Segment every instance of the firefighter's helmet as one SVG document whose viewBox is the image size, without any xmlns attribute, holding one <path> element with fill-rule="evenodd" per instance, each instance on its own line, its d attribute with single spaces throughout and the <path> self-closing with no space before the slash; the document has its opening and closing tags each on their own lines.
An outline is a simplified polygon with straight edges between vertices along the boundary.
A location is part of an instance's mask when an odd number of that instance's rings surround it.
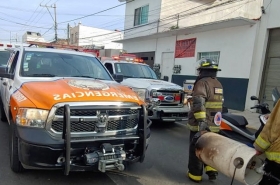
<svg viewBox="0 0 280 185">
<path fill-rule="evenodd" d="M 212 69 L 219 71 L 220 71 L 222 70 L 218 68 L 218 63 L 215 61 L 211 59 L 204 58 L 198 61 L 198 65 L 197 70 L 207 69 L 205 70 L 209 69 L 214 70 Z"/>
</svg>

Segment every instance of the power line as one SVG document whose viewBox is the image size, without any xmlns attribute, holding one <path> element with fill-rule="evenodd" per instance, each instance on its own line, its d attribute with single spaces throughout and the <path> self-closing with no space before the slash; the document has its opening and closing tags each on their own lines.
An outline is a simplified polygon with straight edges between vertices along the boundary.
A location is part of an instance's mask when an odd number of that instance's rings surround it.
<svg viewBox="0 0 280 185">
<path fill-rule="evenodd" d="M 158 16 L 158 14 L 156 13 L 151 14 L 151 12 L 154 12 L 158 10 L 161 10 L 161 13 L 164 12 L 172 10 L 175 8 L 176 8 L 182 4 L 189 5 L 187 4 L 191 4 L 190 0 L 186 0 L 190 2 L 190 3 L 185 4 L 186 2 L 187 1 L 181 1 L 179 4 L 177 0 L 175 3 L 173 2 L 164 3 L 159 6 L 156 8 L 148 11 L 149 17 L 154 16 Z M 100 24 L 97 26 L 106 25 L 113 22 L 115 23 L 107 26 L 99 27 L 100 28 L 105 28 L 118 24 L 118 22 L 122 21 L 125 18 L 117 18 L 117 19 L 110 21 L 106 23 Z M 127 24 L 129 21 L 129 23 L 134 21 L 134 18 L 133 18 L 130 20 L 126 21 Z M 162 6 L 168 8 L 161 8 Z M 153 20 L 157 20 L 159 19 L 155 19 Z"/>
<path fill-rule="evenodd" d="M 16 22 L 9 20 L 1 18 L 0 19 L 1 20 L 12 23 L 25 26 L 36 28 L 46 29 L 50 29 L 49 28 L 36 26 L 29 25 L 17 22 Z M 62 30 L 66 30 L 64 29 L 59 29 Z"/>
<path fill-rule="evenodd" d="M 125 35 L 130 36 L 140 33 L 145 32 L 151 30 L 152 30 L 158 27 L 162 27 L 178 20 L 170 20 L 172 21 L 159 26 L 157 24 L 156 26 L 145 30 L 141 30 L 137 32 L 131 34 Z M 204 8 L 206 9 L 195 11 L 197 12 L 192 12 L 188 14 L 188 15 L 192 15 L 200 13 L 204 11 L 210 10 L 209 9 L 211 8 Z M 254 1 L 256 0 L 252 0 L 247 2 L 246 2 L 240 5 L 241 4 L 239 4 L 235 6 L 231 7 L 232 8 L 239 6 L 241 7 L 250 2 Z M 226 4 L 232 4 L 229 2 L 231 2 L 230 0 L 224 3 L 219 5 L 220 6 Z M 186 13 L 185 15 L 180 18 L 179 20 L 181 20 L 187 18 L 187 15 Z M 237 10 L 234 10 L 234 11 L 224 16 L 222 17 L 224 17 L 232 13 Z M 215 7 L 214 5 L 211 9 L 214 8 L 218 7 L 217 4 Z M 227 8 L 220 10 L 219 11 L 221 11 L 229 8 L 227 6 Z M 209 13 L 210 14 L 218 12 L 218 11 L 213 12 Z M 96 37 L 94 36 L 92 37 L 90 37 L 92 38 Z M 84 38 L 88 40 L 91 39 L 89 38 L 90 39 Z M 245 0 L 241 0 L 239 1 L 243 1 Z M 185 26 L 184 28 L 186 28 Z M 136 27 L 135 29 L 137 29 Z M 103 34 L 102 36 L 104 36 Z M 82 37 L 81 39 L 83 39 Z"/>
<path fill-rule="evenodd" d="M 32 18 L 34 14 L 39 7 L 39 5 L 38 5 L 35 10 L 36 11 L 33 11 L 32 15 L 30 17 L 25 23 L 25 24 L 29 23 L 27 22 L 30 21 Z M 24 31 L 22 30 L 26 28 L 26 26 L 23 26 L 21 30 L 19 31 Z M 41 2 L 42 3 L 44 0 Z"/>
<path fill-rule="evenodd" d="M 122 6 L 134 1 L 135 0 L 131 0 L 129 1 L 128 1 L 125 3 L 115 6 L 114 6 L 110 8 L 108 8 L 104 10 L 91 14 L 83 16 L 82 17 L 70 20 L 61 22 L 58 24 L 67 23 L 73 21 L 82 19 L 88 17 L 95 15 L 100 13 L 105 12 L 112 9 Z"/>
<path fill-rule="evenodd" d="M 151 25 L 157 23 L 159 23 L 161 21 L 168 20 L 169 18 L 173 18 L 177 15 L 182 13 L 187 12 L 191 10 L 193 10 L 199 7 L 212 3 L 213 2 L 207 2 L 209 3 L 205 3 L 201 5 L 188 9 L 183 11 L 166 17 L 162 19 L 160 19 L 150 22 L 150 23 L 138 26 L 136 28 L 134 27 L 129 28 L 121 30 L 119 31 L 125 31 L 123 32 L 127 31 L 137 29 L 141 27 L 146 27 L 144 26 Z M 108 35 L 114 34 L 116 32 L 112 32 L 114 33 L 103 34 L 95 36 L 80 38 L 81 39 L 91 38 L 96 37 Z M 213 8 L 217 6 L 219 6 L 225 4 L 225 3 L 220 3 L 219 5 L 213 6 Z M 226 2 L 227 3 L 232 2 L 232 0 L 230 0 Z M 177 17 L 176 20 L 174 21 L 177 21 Z M 198 11 L 201 12 L 201 10 Z M 209 9 L 208 7 L 207 9 Z"/>
<path fill-rule="evenodd" d="M 266 7 L 265 10 L 267 9 L 270 4 L 271 4 L 272 0 L 270 0 L 270 1 Z"/>
<path fill-rule="evenodd" d="M 56 11 L 56 4 L 55 2 L 53 6 L 49 6 L 45 5 L 44 6 L 40 4 L 40 6 L 45 7 L 46 7 L 54 22 L 55 36 L 55 40 L 57 41 L 58 40 L 57 33 L 57 26 Z M 53 8 L 54 10 L 54 17 L 53 17 L 48 8 Z"/>
<path fill-rule="evenodd" d="M 174 4 L 174 2 L 161 4 L 161 6 L 159 6 L 159 7 L 148 11 L 148 15 L 149 17 L 154 16 L 158 16 L 157 12 L 152 14 L 150 13 L 157 11 L 157 10 L 161 10 L 161 13 L 171 11 L 169 10 L 174 10 L 176 8 L 180 6 L 182 6 L 182 4 L 186 5 L 186 6 L 192 2 L 188 3 L 185 2 L 187 1 L 182 1 L 181 3 L 175 2 Z M 118 22 L 122 21 L 124 18 L 119 19 L 118 17 L 118 19 L 108 22 L 104 24 L 100 24 L 102 25 L 106 25 L 106 24 L 114 22 L 114 24 L 109 24 L 111 25 L 101 27 L 101 28 L 105 28 L 118 24 Z M 126 25 L 128 23 L 134 22 L 134 17 L 132 17 L 129 21 L 129 19 L 125 21 Z M 168 8 L 161 8 L 162 6 Z M 155 19 L 153 20 L 157 20 L 159 19 Z M 115 22 L 118 21 L 117 23 Z M 189 1 L 191 0 L 187 0 Z"/>
</svg>

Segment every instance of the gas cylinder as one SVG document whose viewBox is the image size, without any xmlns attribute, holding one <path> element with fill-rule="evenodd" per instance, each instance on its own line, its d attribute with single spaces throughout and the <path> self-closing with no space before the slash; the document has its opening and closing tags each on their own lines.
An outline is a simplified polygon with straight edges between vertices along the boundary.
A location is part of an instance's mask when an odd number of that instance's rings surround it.
<svg viewBox="0 0 280 185">
<path fill-rule="evenodd" d="M 257 156 L 254 148 L 249 147 L 246 145 L 228 138 L 212 132 L 207 132 L 198 139 L 196 143 L 196 156 L 202 161 L 206 164 L 214 168 L 225 175 L 241 182 L 247 185 L 256 185 L 260 182 L 262 178 L 262 174 L 257 173 L 256 170 L 262 166 L 264 162 L 264 155 Z"/>
</svg>

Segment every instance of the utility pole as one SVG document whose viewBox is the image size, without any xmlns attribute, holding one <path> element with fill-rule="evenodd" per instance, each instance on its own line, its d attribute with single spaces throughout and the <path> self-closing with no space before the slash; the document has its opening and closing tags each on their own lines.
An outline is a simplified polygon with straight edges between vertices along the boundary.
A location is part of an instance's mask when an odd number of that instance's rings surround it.
<svg viewBox="0 0 280 185">
<path fill-rule="evenodd" d="M 56 4 L 54 3 L 55 4 L 50 6 L 44 5 L 42 5 L 40 4 L 41 7 L 46 7 L 51 16 L 53 20 L 55 25 L 54 24 L 55 34 L 55 41 L 59 40 L 58 39 L 57 34 L 57 25 L 56 10 Z M 49 12 L 49 8 L 54 8 L 54 18 L 52 15 L 50 11 Z"/>
<path fill-rule="evenodd" d="M 68 22 L 67 29 L 67 42 L 69 46 L 70 40 L 70 24 Z"/>
<path fill-rule="evenodd" d="M 55 40 L 57 41 L 58 40 L 57 35 L 57 24 L 56 11 L 56 5 L 54 2 L 54 8 L 53 6 L 54 10 L 54 12 L 55 16 L 54 14 L 55 18 Z"/>
</svg>

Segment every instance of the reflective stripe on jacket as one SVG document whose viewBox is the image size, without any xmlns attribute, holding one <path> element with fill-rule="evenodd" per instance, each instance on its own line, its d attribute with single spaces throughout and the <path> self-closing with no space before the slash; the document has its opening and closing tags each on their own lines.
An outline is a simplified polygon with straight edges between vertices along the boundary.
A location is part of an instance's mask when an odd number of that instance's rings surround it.
<svg viewBox="0 0 280 185">
<path fill-rule="evenodd" d="M 191 109 L 189 112 L 188 116 L 189 120 L 188 122 L 188 126 L 191 131 L 199 131 L 198 124 L 199 121 L 204 121 L 208 124 L 209 128 L 212 132 L 219 132 L 219 125 L 214 124 L 214 117 L 217 112 L 221 112 L 223 103 L 222 101 L 223 97 L 223 88 L 221 84 L 217 79 L 218 78 L 210 77 L 205 77 L 196 82 L 196 83 L 193 90 L 192 96 L 192 100 Z"/>
<path fill-rule="evenodd" d="M 255 141 L 254 144 L 255 147 L 258 151 L 265 152 L 267 158 L 268 160 L 276 162 L 280 164 L 280 101 L 278 101 L 269 117 L 269 118 L 263 129 Z"/>
</svg>

